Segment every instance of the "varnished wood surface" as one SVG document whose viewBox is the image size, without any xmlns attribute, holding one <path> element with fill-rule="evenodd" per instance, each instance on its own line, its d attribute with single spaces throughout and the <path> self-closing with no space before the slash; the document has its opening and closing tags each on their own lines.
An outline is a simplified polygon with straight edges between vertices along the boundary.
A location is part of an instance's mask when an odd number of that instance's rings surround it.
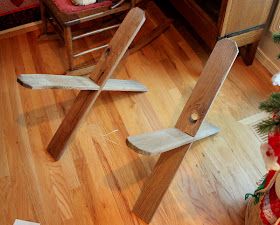
<svg viewBox="0 0 280 225">
<path fill-rule="evenodd" d="M 107 81 L 112 75 L 128 48 L 146 20 L 144 11 L 139 8 L 133 8 L 129 12 L 109 43 L 107 48 L 105 49 L 93 71 L 90 73 L 89 78 L 95 81 L 95 82 L 100 88 L 99 90 L 95 91 L 84 90 L 80 91 L 71 107 L 50 142 L 47 148 L 52 157 L 56 160 L 60 158 L 70 140 L 81 123 L 83 119 L 89 112 L 96 101 Z"/>
<path fill-rule="evenodd" d="M 159 154 L 168 151 L 173 150 L 184 145 L 203 139 L 218 133 L 220 130 L 219 128 L 211 124 L 204 122 L 196 135 L 193 137 L 187 134 L 176 128 L 168 128 L 151 132 L 143 133 L 138 135 L 132 136 L 127 137 L 127 143 L 129 147 L 130 147 L 137 152 L 144 155 Z"/>
<path fill-rule="evenodd" d="M 43 73 L 60 74 L 64 72 L 66 64 L 63 45 L 59 41 L 36 42 L 39 31 L 0 40 L 0 76 L 1 80 L 0 99 L 0 225 L 11 225 L 16 218 L 38 222 L 44 225 L 141 225 L 145 224 L 131 213 L 143 182 L 150 172 L 157 158 L 138 155 L 126 146 L 125 140 L 127 136 L 169 127 L 175 123 L 209 55 L 186 30 L 182 30 L 183 38 L 172 26 L 162 36 L 140 51 L 126 58 L 116 72 L 115 78 L 138 80 L 149 87 L 149 92 L 142 94 L 112 93 L 102 93 L 96 105 L 87 118 L 66 152 L 59 162 L 53 162 L 44 150 L 71 105 L 77 93 L 76 91 L 52 90 L 33 91 L 19 86 L 16 82 L 17 75 L 21 73 Z M 273 90 L 268 72 L 257 60 L 251 67 L 246 67 L 239 57 L 206 119 L 221 128 L 221 132 L 217 135 L 194 144 L 183 160 L 182 164 L 151 223 L 153 225 L 243 225 L 245 212 L 244 194 L 255 190 L 255 183 L 263 174 L 265 170 L 259 150 L 259 143 L 252 132 L 237 121 L 258 112 L 258 102 L 266 99 Z M 157 15 L 145 24 L 144 30 L 153 27 L 163 21 L 163 16 L 156 11 Z M 94 40 L 87 38 L 79 43 L 79 49 L 102 39 L 103 35 Z M 149 8 L 153 13 L 157 9 Z"/>
<path fill-rule="evenodd" d="M 265 24 L 270 11 L 271 6 L 273 1 L 271 0 L 245 0 L 247 1 L 241 0 L 228 0 L 228 2 L 223 23 L 221 30 L 220 36 L 224 37 L 223 36 L 227 34 L 244 30 L 258 25 Z"/>
<path fill-rule="evenodd" d="M 62 75 L 40 74 L 22 74 L 18 76 L 17 81 L 18 83 L 27 88 L 34 89 L 64 89 L 87 90 L 99 90 L 101 87 L 94 82 L 89 77 L 85 76 L 72 76 Z M 109 79 L 108 79 L 101 91 L 125 91 L 146 92 L 148 89 L 144 85 L 134 80 Z"/>
<path fill-rule="evenodd" d="M 230 71 L 231 68 L 237 56 L 239 51 L 237 46 L 235 42 L 231 40 L 227 39 L 222 40 L 218 41 L 201 73 L 198 81 L 189 99 L 188 99 L 178 120 L 176 123 L 175 127 L 187 133 L 192 136 L 194 136 L 205 118 L 216 96 L 217 96 L 222 85 Z"/>
<path fill-rule="evenodd" d="M 218 41 L 200 75 L 198 80 L 174 127 L 194 137 L 197 135 L 198 131 L 206 116 L 224 81 L 229 73 L 232 66 L 238 54 L 238 47 L 234 41 L 226 39 Z M 190 143 L 161 154 L 150 175 L 145 182 L 133 209 L 133 212 L 146 222 L 149 223 L 152 219 L 162 199 L 173 179 L 186 153 L 191 147 L 193 143 Z"/>
</svg>

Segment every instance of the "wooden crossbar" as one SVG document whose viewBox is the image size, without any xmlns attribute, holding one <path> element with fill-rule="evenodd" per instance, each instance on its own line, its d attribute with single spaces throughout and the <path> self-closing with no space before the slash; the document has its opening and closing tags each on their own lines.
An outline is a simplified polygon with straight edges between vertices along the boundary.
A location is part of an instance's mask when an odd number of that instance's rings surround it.
<svg viewBox="0 0 280 225">
<path fill-rule="evenodd" d="M 231 68 L 238 54 L 238 49 L 236 43 L 228 39 L 223 39 L 217 43 L 206 64 L 195 87 L 180 116 L 174 128 L 191 135 L 190 136 L 195 137 L 205 118 L 208 111 Z M 144 221 L 149 224 L 162 199 L 178 169 L 187 151 L 192 146 L 192 141 L 184 146 L 178 147 L 173 143 L 175 149 L 167 151 L 161 154 L 150 176 L 146 180 L 133 209 L 133 212 Z M 146 145 L 145 147 L 146 151 L 148 148 Z M 161 142 L 157 142 L 161 146 Z M 160 146 L 152 146 L 155 148 Z M 130 139 L 128 136 L 128 143 Z"/>
<path fill-rule="evenodd" d="M 128 146 L 132 148 L 136 151 L 141 154 L 147 155 L 158 154 L 168 151 L 202 139 L 218 133 L 220 130 L 219 128 L 211 124 L 204 122 L 195 136 L 193 137 L 187 134 L 176 128 L 169 128 L 152 132 L 144 133 L 139 135 L 131 136 L 127 137 L 127 142 Z"/>
<path fill-rule="evenodd" d="M 96 84 L 93 80 L 88 77 L 84 76 L 71 76 L 61 75 L 39 74 L 24 74 L 18 76 L 17 81 L 23 86 L 27 88 L 34 89 L 65 89 L 88 90 L 99 90 L 100 86 Z M 146 92 L 147 88 L 142 84 L 136 81 L 132 80 L 108 79 L 104 86 L 102 90 L 105 91 L 125 91 L 142 92 Z"/>
</svg>

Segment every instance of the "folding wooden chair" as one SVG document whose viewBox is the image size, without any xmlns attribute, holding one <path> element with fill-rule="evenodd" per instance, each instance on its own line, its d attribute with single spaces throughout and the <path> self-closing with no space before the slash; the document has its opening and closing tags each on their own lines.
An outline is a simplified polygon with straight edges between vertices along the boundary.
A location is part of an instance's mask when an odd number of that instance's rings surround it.
<svg viewBox="0 0 280 225">
<path fill-rule="evenodd" d="M 186 152 L 191 146 L 193 142 L 217 133 L 219 129 L 213 125 L 203 122 L 208 111 L 212 103 L 228 73 L 238 53 L 238 49 L 236 43 L 228 39 L 223 39 L 217 43 L 202 73 L 174 128 L 170 128 L 150 133 L 127 137 L 127 143 L 140 153 L 147 154 L 151 154 L 160 153 L 161 155 L 153 170 L 151 175 L 147 178 L 142 191 L 134 207 L 133 212 L 146 222 L 150 222 L 162 198 L 173 178 Z M 82 89 L 76 99 L 51 141 L 47 150 L 57 161 L 62 154 L 66 146 L 77 127 L 93 105 L 101 91 L 106 89 L 109 78 L 125 53 L 128 47 L 144 22 L 145 18 L 143 11 L 137 8 L 129 12 L 108 46 L 89 78 L 84 77 L 62 76 L 53 76 L 46 81 L 46 75 L 19 75 L 18 82 L 27 87 L 36 88 L 61 88 L 61 87 Z M 110 89 L 107 86 L 107 90 L 115 89 L 115 87 Z"/>
<path fill-rule="evenodd" d="M 77 89 L 81 90 L 75 100 L 73 104 L 51 141 L 47 149 L 54 159 L 58 160 L 62 153 L 67 143 L 82 119 L 88 112 L 95 102 L 102 90 L 123 91 L 146 91 L 146 87 L 143 85 L 135 81 L 117 80 L 108 80 L 126 52 L 129 46 L 145 21 L 145 12 L 138 8 L 134 8 L 127 15 L 105 50 L 90 76 L 88 77 L 72 76 L 58 75 L 32 74 L 20 75 L 17 80 L 22 85 L 26 87 L 35 89 L 50 88 L 56 88 Z"/>
<path fill-rule="evenodd" d="M 217 43 L 206 64 L 192 93 L 184 107 L 182 112 L 174 128 L 170 128 L 154 132 L 146 133 L 140 135 L 127 137 L 127 144 L 138 152 L 145 154 L 149 154 L 162 153 L 150 175 L 145 182 L 140 195 L 137 200 L 133 210 L 136 215 L 149 224 L 152 218 L 182 161 L 187 151 L 191 146 L 194 141 L 198 140 L 217 133 L 219 129 L 213 125 L 203 122 L 210 107 L 214 99 L 218 93 L 233 64 L 238 54 L 238 48 L 235 42 L 228 39 L 223 39 Z"/>
</svg>

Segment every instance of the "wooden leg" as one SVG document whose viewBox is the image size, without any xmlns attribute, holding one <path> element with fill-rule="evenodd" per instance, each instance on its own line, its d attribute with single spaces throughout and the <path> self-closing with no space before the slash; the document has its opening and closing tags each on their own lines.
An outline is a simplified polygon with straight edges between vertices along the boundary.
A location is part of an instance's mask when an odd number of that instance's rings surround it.
<svg viewBox="0 0 280 225">
<path fill-rule="evenodd" d="M 68 65 L 70 70 L 73 70 L 74 69 L 73 54 L 73 47 L 72 36 L 71 27 L 65 27 L 64 30 L 64 38 L 66 45 L 66 50 L 68 61 Z"/>
<path fill-rule="evenodd" d="M 93 73 L 90 75 L 90 79 L 94 80 L 96 84 L 101 88 L 96 91 L 80 91 L 68 113 L 66 115 L 64 119 L 55 134 L 48 146 L 47 151 L 52 155 L 54 159 L 58 160 L 62 154 L 66 147 L 69 140 L 77 129 L 82 120 L 90 110 L 97 98 L 101 92 L 107 81 L 112 74 L 124 55 L 133 40 L 145 21 L 145 15 L 143 11 L 138 8 L 133 8 L 127 15 L 112 39 L 111 40 L 108 46 L 109 46 L 103 53 L 98 62 L 95 68 Z"/>
<path fill-rule="evenodd" d="M 46 7 L 40 0 L 40 9 L 42 24 L 42 35 L 46 35 L 48 31 L 47 28 L 47 16 Z"/>
<path fill-rule="evenodd" d="M 217 43 L 209 58 L 191 95 L 184 107 L 182 112 L 175 126 L 177 128 L 193 137 L 195 137 L 199 130 L 211 105 L 216 97 L 219 90 L 227 76 L 232 65 L 238 53 L 238 49 L 236 43 L 228 39 L 223 39 Z M 144 221 L 148 224 L 150 222 L 163 197 L 178 169 L 187 151 L 191 147 L 191 143 L 184 146 L 162 153 L 151 174 L 147 180 L 145 181 L 143 189 L 134 207 L 133 212 Z"/>
<path fill-rule="evenodd" d="M 254 60 L 258 45 L 259 41 L 258 41 L 256 42 L 255 42 L 246 46 L 246 50 L 244 54 L 242 56 L 244 61 L 246 65 L 252 65 L 252 64 Z"/>
<path fill-rule="evenodd" d="M 183 146 L 174 150 L 166 152 L 161 154 L 151 174 L 147 179 L 144 184 L 143 188 L 137 200 L 133 209 L 133 212 L 146 223 L 150 222 L 160 203 L 171 182 L 177 171 L 187 151 L 191 147 L 191 143 L 187 145 Z"/>
</svg>

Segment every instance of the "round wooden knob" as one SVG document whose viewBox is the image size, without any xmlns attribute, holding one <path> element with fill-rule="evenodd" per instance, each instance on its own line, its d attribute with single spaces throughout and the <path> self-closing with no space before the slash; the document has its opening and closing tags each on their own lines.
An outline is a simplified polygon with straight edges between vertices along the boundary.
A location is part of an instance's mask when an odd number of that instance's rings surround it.
<svg viewBox="0 0 280 225">
<path fill-rule="evenodd" d="M 191 120 L 192 122 L 196 122 L 199 118 L 199 117 L 198 113 L 194 112 L 196 113 L 192 113 L 191 116 Z"/>
</svg>

